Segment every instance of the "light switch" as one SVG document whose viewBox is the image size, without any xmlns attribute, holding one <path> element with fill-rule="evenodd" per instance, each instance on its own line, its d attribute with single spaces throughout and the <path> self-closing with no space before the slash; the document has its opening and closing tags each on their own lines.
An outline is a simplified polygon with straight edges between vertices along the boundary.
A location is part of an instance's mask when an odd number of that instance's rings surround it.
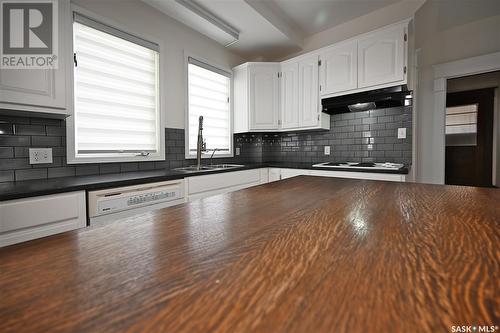
<svg viewBox="0 0 500 333">
<path fill-rule="evenodd" d="M 328 146 L 324 146 L 324 155 L 330 155 L 330 148 L 332 147 Z"/>
<path fill-rule="evenodd" d="M 406 137 L 406 128 L 398 128 L 398 139 L 405 139 Z"/>
</svg>

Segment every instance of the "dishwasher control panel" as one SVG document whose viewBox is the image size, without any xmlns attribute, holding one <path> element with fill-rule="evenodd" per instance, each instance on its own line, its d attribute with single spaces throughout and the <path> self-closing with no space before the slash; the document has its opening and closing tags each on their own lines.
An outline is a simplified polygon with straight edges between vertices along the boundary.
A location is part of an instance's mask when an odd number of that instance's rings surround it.
<svg viewBox="0 0 500 333">
<path fill-rule="evenodd" d="M 171 198 L 171 199 L 180 197 L 179 196 L 179 191 L 173 190 L 175 191 L 168 191 L 163 190 L 165 191 L 161 191 L 150 193 L 132 196 L 128 198 L 127 203 L 128 206 L 131 206 L 144 203 L 157 201 Z"/>
<path fill-rule="evenodd" d="M 137 185 L 119 188 L 114 188 L 89 192 L 89 217 L 93 217 L 122 211 L 131 210 L 137 208 L 161 203 L 172 202 L 180 203 L 184 198 L 184 180 L 178 180 L 174 181 L 170 181 Z"/>
</svg>

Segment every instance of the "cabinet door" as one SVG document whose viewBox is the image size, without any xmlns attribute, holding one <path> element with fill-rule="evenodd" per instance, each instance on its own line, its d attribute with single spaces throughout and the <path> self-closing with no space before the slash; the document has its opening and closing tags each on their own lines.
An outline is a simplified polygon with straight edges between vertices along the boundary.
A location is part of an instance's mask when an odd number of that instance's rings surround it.
<svg viewBox="0 0 500 333">
<path fill-rule="evenodd" d="M 268 182 L 273 182 L 281 180 L 281 169 L 277 168 L 269 168 L 268 171 Z"/>
<path fill-rule="evenodd" d="M 281 99 L 280 103 L 281 107 L 281 125 L 282 129 L 295 128 L 299 126 L 298 83 L 298 63 L 294 62 L 295 63 L 286 63 L 281 65 L 281 80 L 280 84 L 281 92 Z"/>
<path fill-rule="evenodd" d="M 218 174 L 206 175 L 190 177 L 186 179 L 187 185 L 188 200 L 191 201 L 211 196 L 222 193 L 226 193 L 254 186 L 259 185 L 267 181 L 267 176 L 263 180 L 263 175 L 267 170 L 262 171 L 261 169 L 255 169 L 251 170 L 247 170 L 230 172 Z"/>
<path fill-rule="evenodd" d="M 297 169 L 288 169 L 285 168 L 281 169 L 281 177 L 282 181 L 284 179 L 295 177 L 297 176 L 308 175 L 310 174 L 309 170 Z"/>
<path fill-rule="evenodd" d="M 353 42 L 344 43 L 327 49 L 320 54 L 320 59 L 321 63 L 320 70 L 320 95 L 326 95 L 354 89 L 357 89 L 357 41 L 351 41 Z"/>
<path fill-rule="evenodd" d="M 85 227 L 86 225 L 86 214 L 85 191 L 79 191 L 66 193 L 5 201 L 0 203 L 0 247 L 47 236 L 67 231 Z"/>
<path fill-rule="evenodd" d="M 300 127 L 305 127 L 316 126 L 319 122 L 319 99 L 318 56 L 314 55 L 304 58 L 299 61 L 299 118 L 299 123 Z"/>
<path fill-rule="evenodd" d="M 68 50 L 67 47 L 69 37 L 66 29 L 61 27 L 66 27 L 67 22 L 69 15 L 69 6 L 68 1 L 58 1 L 58 7 L 59 13 L 58 22 L 60 27 L 58 32 L 58 69 L 0 69 L 0 101 L 2 108 L 25 109 L 30 110 L 30 106 L 45 108 L 66 109 L 66 91 L 67 87 L 66 80 L 66 70 Z"/>
<path fill-rule="evenodd" d="M 249 73 L 249 101 L 250 123 L 250 130 L 257 130 L 278 129 L 279 111 L 279 92 L 278 69 L 278 65 L 250 65 L 248 69 Z"/>
<path fill-rule="evenodd" d="M 363 38 L 358 41 L 358 87 L 361 88 L 395 82 L 404 80 L 405 76 L 404 69 L 405 64 L 404 60 L 405 56 L 405 43 L 404 39 L 405 29 L 403 25 L 400 25 L 377 32 Z"/>
</svg>

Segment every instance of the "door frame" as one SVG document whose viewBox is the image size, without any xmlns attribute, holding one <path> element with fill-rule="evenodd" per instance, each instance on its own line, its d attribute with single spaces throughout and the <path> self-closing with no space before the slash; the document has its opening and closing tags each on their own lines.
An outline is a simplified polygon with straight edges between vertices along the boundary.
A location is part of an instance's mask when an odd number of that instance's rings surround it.
<svg viewBox="0 0 500 333">
<path fill-rule="evenodd" d="M 434 124 L 433 133 L 437 135 L 435 144 L 441 157 L 436 166 L 440 173 L 439 178 L 441 184 L 445 184 L 445 127 L 446 105 L 447 83 L 448 79 L 479 74 L 496 71 L 500 70 L 500 52 L 497 52 L 488 54 L 435 65 L 433 66 L 434 72 Z M 492 177 L 495 180 L 496 169 L 497 165 L 493 163 Z M 493 159 L 496 160 L 496 152 L 493 150 Z M 494 125 L 495 133 L 498 129 Z"/>
</svg>

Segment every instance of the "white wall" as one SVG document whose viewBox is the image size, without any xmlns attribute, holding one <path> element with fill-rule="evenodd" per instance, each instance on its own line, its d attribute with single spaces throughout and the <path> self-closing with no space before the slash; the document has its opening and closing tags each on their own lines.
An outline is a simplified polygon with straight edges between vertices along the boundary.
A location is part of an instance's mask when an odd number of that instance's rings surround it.
<svg viewBox="0 0 500 333">
<path fill-rule="evenodd" d="M 185 76 L 184 51 L 194 55 L 199 55 L 203 58 L 213 63 L 230 69 L 235 66 L 244 62 L 242 58 L 230 52 L 221 45 L 145 4 L 138 0 L 72 0 L 74 4 L 97 14 L 103 17 L 108 18 L 126 28 L 128 32 L 149 36 L 159 40 L 161 51 L 161 63 L 163 80 L 164 84 L 161 88 L 162 100 L 162 109 L 166 116 L 166 122 L 165 127 L 178 128 L 185 128 L 185 94 L 186 87 Z"/>
<path fill-rule="evenodd" d="M 428 0 L 415 14 L 415 49 L 420 49 L 419 56 L 419 76 L 418 81 L 416 137 L 417 142 L 416 161 L 416 181 L 430 183 L 442 183 L 444 179 L 444 157 L 442 153 L 444 145 L 444 116 L 434 113 L 434 76 L 433 65 L 500 51 L 500 1 L 496 0 Z"/>
<path fill-rule="evenodd" d="M 494 185 L 499 186 L 500 184 L 500 107 L 499 98 L 500 76 L 500 71 L 494 72 L 448 80 L 447 85 L 447 93 L 457 92 L 487 88 L 495 88 L 494 124 L 493 149 L 493 173 L 492 177 Z"/>
<path fill-rule="evenodd" d="M 285 58 L 286 59 L 330 45 L 383 27 L 412 17 L 417 9 L 423 4 L 425 0 L 404 0 L 377 10 L 370 13 L 318 33 L 304 39 L 302 51 L 290 55 Z"/>
</svg>

